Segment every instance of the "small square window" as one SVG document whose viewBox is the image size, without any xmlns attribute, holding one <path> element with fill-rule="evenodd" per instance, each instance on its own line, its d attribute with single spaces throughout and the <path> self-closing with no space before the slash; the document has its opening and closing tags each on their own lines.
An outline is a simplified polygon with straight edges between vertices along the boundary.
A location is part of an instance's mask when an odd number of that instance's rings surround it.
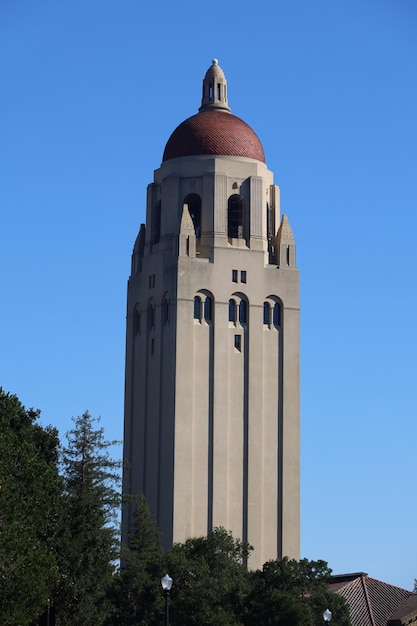
<svg viewBox="0 0 417 626">
<path fill-rule="evenodd" d="M 232 282 L 237 283 L 238 281 L 238 271 L 236 270 L 232 270 Z"/>
<path fill-rule="evenodd" d="M 246 283 L 246 271 L 241 271 L 241 281 L 242 283 Z"/>
</svg>

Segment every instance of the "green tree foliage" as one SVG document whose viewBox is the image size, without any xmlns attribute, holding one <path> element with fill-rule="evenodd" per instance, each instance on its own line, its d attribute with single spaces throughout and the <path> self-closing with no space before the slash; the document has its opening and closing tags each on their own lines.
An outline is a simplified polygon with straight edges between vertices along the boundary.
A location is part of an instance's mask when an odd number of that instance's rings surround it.
<svg viewBox="0 0 417 626">
<path fill-rule="evenodd" d="M 56 532 L 61 483 L 58 473 L 58 432 L 52 427 L 44 428 L 37 423 L 40 411 L 26 410 L 16 396 L 5 393 L 0 387 L 0 613 L 2 626 L 25 626 L 37 618 L 43 611 L 51 594 L 58 569 L 55 551 Z"/>
<path fill-rule="evenodd" d="M 348 608 L 343 598 L 328 591 L 332 572 L 324 561 L 293 560 L 285 559 L 266 562 L 262 571 L 248 572 L 245 567 L 251 547 L 233 538 L 231 534 L 222 528 L 215 528 L 208 536 L 190 539 L 182 544 L 176 544 L 164 554 L 160 551 L 155 521 L 143 497 L 138 502 L 135 515 L 136 525 L 131 537 L 131 550 L 124 569 L 115 576 L 110 598 L 115 610 L 105 626 L 133 626 L 139 624 L 146 626 L 158 626 L 163 622 L 164 600 L 160 582 L 161 577 L 167 572 L 172 578 L 173 584 L 170 596 L 170 625 L 175 626 L 239 626 L 314 626 L 323 623 L 323 610 L 329 608 L 333 614 L 332 625 L 337 626 L 349 626 Z"/>
<path fill-rule="evenodd" d="M 119 485 L 120 463 L 111 459 L 109 452 L 109 447 L 119 442 L 105 441 L 103 428 L 96 428 L 97 421 L 86 412 L 81 416 L 73 419 L 75 426 L 67 435 L 68 446 L 63 451 L 62 463 L 64 486 L 61 509 L 61 533 L 59 549 L 60 563 L 60 577 L 57 585 L 55 598 L 56 614 L 56 623 L 60 626 L 74 625 L 81 626 L 97 626 L 102 624 L 108 612 L 108 608 L 105 597 L 114 569 L 114 564 L 119 552 L 117 534 L 115 528 L 115 516 L 120 504 Z"/>
<path fill-rule="evenodd" d="M 146 563 L 137 561 L 129 565 L 114 576 L 112 584 L 109 589 L 107 597 L 111 610 L 105 624 L 109 626 L 138 626 L 159 626 L 163 621 L 163 615 L 164 605 L 160 583 L 163 558 L 162 553 L 149 556 Z"/>
<path fill-rule="evenodd" d="M 135 556 L 140 562 L 145 562 L 150 555 L 161 552 L 160 539 L 161 532 L 157 525 L 154 514 L 149 507 L 144 495 L 140 494 L 134 502 L 134 518 L 133 531 L 128 538 L 129 544 L 130 554 Z"/>
<path fill-rule="evenodd" d="M 300 561 L 285 559 L 265 562 L 262 571 L 251 572 L 251 590 L 246 599 L 245 605 L 246 609 L 243 623 L 247 626 L 262 626 L 266 625 L 287 626 L 314 626 L 323 622 L 322 614 L 324 609 L 328 608 L 333 612 L 332 626 L 349 626 L 349 617 L 348 608 L 343 598 L 329 591 L 329 584 L 331 577 L 331 571 L 325 561 L 310 561 L 304 558 Z"/>
<path fill-rule="evenodd" d="M 215 529 L 205 537 L 190 539 L 183 544 L 177 544 L 165 553 L 160 550 L 155 523 L 145 501 L 141 497 L 136 512 L 136 524 L 131 543 L 133 549 L 124 569 L 115 577 L 110 599 L 115 609 L 106 626 L 133 626 L 139 624 L 146 626 L 159 626 L 163 621 L 165 603 L 160 580 L 167 571 L 174 580 L 171 595 L 170 625 L 175 626 L 230 626 L 240 624 L 242 599 L 247 591 L 246 587 L 248 575 L 243 563 L 247 558 L 250 547 L 233 538 L 231 534 L 222 528 Z"/>
<path fill-rule="evenodd" d="M 120 626 L 133 626 L 139 624 L 144 626 L 159 625 L 163 617 L 163 599 L 161 595 L 160 574 L 163 568 L 163 553 L 160 544 L 160 533 L 153 514 L 148 505 L 145 497 L 141 495 L 130 503 L 134 508 L 134 522 L 133 531 L 128 538 L 129 544 L 122 552 L 123 566 L 114 577 L 108 593 L 108 598 L 113 608 L 111 616 L 106 623 L 109 626 L 116 624 Z"/>
<path fill-rule="evenodd" d="M 59 472 L 59 443 L 57 431 L 50 427 L 43 428 L 38 423 L 39 411 L 25 410 L 16 396 L 4 393 L 0 388 L 0 613 L 2 626 L 27 626 L 35 624 L 51 598 L 57 626 L 158 626 L 163 622 L 164 598 L 159 579 L 167 572 L 172 578 L 170 623 L 174 626 L 265 626 L 311 626 L 322 623 L 322 611 L 328 607 L 333 613 L 332 626 L 349 626 L 348 608 L 343 599 L 329 591 L 330 570 L 324 561 L 293 560 L 285 559 L 265 563 L 262 571 L 248 572 L 245 567 L 251 548 L 222 528 L 215 529 L 206 537 L 194 538 L 175 545 L 165 553 L 161 550 L 157 525 L 144 497 L 140 495 L 134 503 L 134 526 L 123 560 L 123 569 L 115 573 L 115 563 L 120 554 L 116 514 L 120 505 L 120 464 L 110 457 L 109 448 L 117 442 L 105 442 L 103 430 L 87 412 L 74 420 L 74 427 L 68 434 Z"/>
<path fill-rule="evenodd" d="M 171 621 L 172 625 L 191 626 L 197 624 L 201 626 L 230 626 L 240 623 L 240 612 L 242 598 L 246 591 L 247 579 L 247 572 L 244 564 L 252 547 L 233 538 L 231 534 L 222 528 L 216 528 L 205 537 L 190 539 L 183 544 L 174 545 L 166 554 L 165 568 L 174 581 L 171 595 L 172 601 Z"/>
</svg>

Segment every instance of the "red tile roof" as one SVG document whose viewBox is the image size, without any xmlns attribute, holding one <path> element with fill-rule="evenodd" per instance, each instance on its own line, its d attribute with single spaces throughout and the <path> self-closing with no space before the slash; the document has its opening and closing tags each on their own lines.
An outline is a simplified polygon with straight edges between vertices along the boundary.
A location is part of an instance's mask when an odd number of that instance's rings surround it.
<svg viewBox="0 0 417 626">
<path fill-rule="evenodd" d="M 405 622 L 408 624 L 417 624 L 417 594 L 413 592 L 404 602 L 390 617 L 388 622 L 388 626 L 394 626 L 403 624 Z"/>
<path fill-rule="evenodd" d="M 265 156 L 261 142 L 253 130 L 241 119 L 225 111 L 202 111 L 186 120 L 174 130 L 166 145 L 163 157 L 163 161 L 179 157 L 202 155 L 217 155 L 246 157 L 265 162 Z"/>
<path fill-rule="evenodd" d="M 369 577 L 364 572 L 359 573 L 339 576 L 334 576 L 330 585 L 330 590 L 345 598 L 349 606 L 351 622 L 352 626 L 386 626 L 389 618 L 412 594 L 411 592 L 401 588 L 390 585 Z"/>
</svg>

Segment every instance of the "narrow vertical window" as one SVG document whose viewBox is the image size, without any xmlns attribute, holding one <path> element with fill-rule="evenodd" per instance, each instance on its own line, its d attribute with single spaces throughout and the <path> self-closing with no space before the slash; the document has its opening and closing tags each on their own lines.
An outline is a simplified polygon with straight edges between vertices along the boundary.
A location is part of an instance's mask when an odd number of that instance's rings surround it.
<svg viewBox="0 0 417 626">
<path fill-rule="evenodd" d="M 275 213 L 273 208 L 268 202 L 267 205 L 266 209 L 267 213 L 267 233 L 268 241 L 271 241 L 272 238 L 275 237 Z"/>
<path fill-rule="evenodd" d="M 201 299 L 199 296 L 195 296 L 194 299 L 194 319 L 200 321 L 201 321 Z"/>
<path fill-rule="evenodd" d="M 239 304 L 239 321 L 242 325 L 243 324 L 247 322 L 247 305 L 246 300 L 242 299 Z"/>
<path fill-rule="evenodd" d="M 229 322 L 231 322 L 235 323 L 236 319 L 236 303 L 234 299 L 230 299 L 229 302 Z"/>
<path fill-rule="evenodd" d="M 209 296 L 207 296 L 204 303 L 204 318 L 206 322 L 208 322 L 212 321 L 212 308 L 213 310 L 212 303 L 212 298 Z"/>
<path fill-rule="evenodd" d="M 190 215 L 193 222 L 195 233 L 196 238 L 201 238 L 201 197 L 197 194 L 193 193 L 186 196 L 184 200 L 184 204 L 188 205 L 188 210 Z"/>
<path fill-rule="evenodd" d="M 239 194 L 235 194 L 229 197 L 228 204 L 228 238 L 244 238 L 244 200 Z"/>
<path fill-rule="evenodd" d="M 244 271 L 241 271 L 241 281 L 242 283 L 246 283 L 246 271 L 242 270 Z"/>
<path fill-rule="evenodd" d="M 281 308 L 279 303 L 275 303 L 273 311 L 273 323 L 275 327 L 276 327 L 280 326 L 281 322 Z"/>
<path fill-rule="evenodd" d="M 241 351 L 241 335 L 234 335 L 234 346 L 236 350 Z"/>
<path fill-rule="evenodd" d="M 232 282 L 237 283 L 238 281 L 238 271 L 236 270 L 232 270 Z"/>
<path fill-rule="evenodd" d="M 219 82 L 217 85 L 217 99 L 220 100 L 221 98 L 221 86 Z"/>
<path fill-rule="evenodd" d="M 270 306 L 268 302 L 264 302 L 263 307 L 263 324 L 269 326 L 270 322 Z"/>
</svg>

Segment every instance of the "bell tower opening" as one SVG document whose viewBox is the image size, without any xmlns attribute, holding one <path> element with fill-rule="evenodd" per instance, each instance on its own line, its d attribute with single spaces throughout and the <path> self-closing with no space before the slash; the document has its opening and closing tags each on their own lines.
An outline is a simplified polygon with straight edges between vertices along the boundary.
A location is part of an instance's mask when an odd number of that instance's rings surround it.
<svg viewBox="0 0 417 626">
<path fill-rule="evenodd" d="M 197 239 L 201 239 L 201 198 L 198 194 L 192 193 L 186 196 L 184 200 L 184 205 L 187 205 L 190 216 L 194 225 L 195 235 Z"/>
<path fill-rule="evenodd" d="M 238 194 L 234 194 L 228 198 L 228 222 L 227 227 L 229 239 L 241 239 L 245 238 L 245 203 L 243 197 Z"/>
</svg>

